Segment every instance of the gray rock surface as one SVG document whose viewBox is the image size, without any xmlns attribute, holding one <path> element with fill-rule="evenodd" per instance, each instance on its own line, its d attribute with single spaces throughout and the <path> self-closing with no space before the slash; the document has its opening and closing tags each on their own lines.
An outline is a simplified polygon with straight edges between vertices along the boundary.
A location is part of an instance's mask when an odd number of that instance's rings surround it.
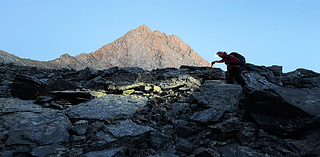
<svg viewBox="0 0 320 157">
<path fill-rule="evenodd" d="M 105 157 L 110 156 L 110 157 L 114 156 L 118 153 L 124 149 L 125 148 L 114 148 L 112 149 L 105 150 L 99 151 L 94 151 L 84 154 L 85 157 Z"/>
<path fill-rule="evenodd" d="M 218 121 L 221 117 L 224 114 L 225 110 L 220 110 L 215 108 L 211 108 L 209 109 L 208 109 L 201 111 L 196 112 L 190 117 L 192 121 L 193 120 L 199 122 L 205 123 L 210 122 L 218 122 Z"/>
<path fill-rule="evenodd" d="M 277 90 L 277 93 L 283 97 L 285 101 L 286 101 L 295 106 L 298 107 L 303 110 L 309 114 L 313 116 L 320 115 L 320 88 L 309 88 L 295 89 L 285 88 L 281 88 Z"/>
<path fill-rule="evenodd" d="M 76 132 L 78 133 L 76 134 L 83 135 L 85 133 L 86 133 L 89 123 L 87 120 L 80 120 L 76 122 L 75 122 L 71 129 Z"/>
<path fill-rule="evenodd" d="M 119 121 L 117 124 L 113 125 L 113 124 L 105 126 L 104 131 L 109 132 L 114 136 L 114 137 L 119 138 L 127 136 L 137 136 L 145 133 L 154 130 L 154 129 L 148 126 L 144 126 L 138 125 L 130 120 L 128 118 L 127 120 Z"/>
<path fill-rule="evenodd" d="M 0 115 L 6 115 L 12 113 L 25 112 L 42 113 L 46 113 L 50 112 L 57 111 L 57 110 L 50 108 L 45 108 L 37 104 L 33 103 L 33 101 L 31 100 L 23 100 L 16 98 L 0 98 Z"/>
<path fill-rule="evenodd" d="M 65 156 L 67 154 L 68 150 L 66 147 L 58 145 L 52 144 L 54 145 L 47 145 L 39 147 L 37 147 L 33 148 L 31 152 L 30 153 L 31 155 L 39 157 L 54 156 Z"/>
<path fill-rule="evenodd" d="M 144 98 L 136 98 L 131 96 L 113 95 L 107 95 L 107 96 L 100 98 L 94 99 L 90 101 L 71 107 L 65 110 L 65 114 L 69 116 L 71 118 L 84 119 L 107 120 L 113 120 L 121 118 L 127 118 L 131 116 L 137 111 L 146 105 L 148 99 Z"/>
<path fill-rule="evenodd" d="M 68 132 L 72 125 L 68 118 L 63 114 L 55 112 L 40 114 L 29 112 L 20 112 L 16 113 L 2 116 L 1 119 L 5 124 L 5 127 L 9 128 L 8 138 L 5 143 L 7 146 L 19 144 L 24 144 L 28 145 L 39 144 L 44 145 L 56 143 L 61 142 L 67 142 L 70 136 L 69 132 Z"/>
<path fill-rule="evenodd" d="M 75 157 L 95 156 L 132 157 L 144 156 L 153 157 L 171 157 L 183 156 L 187 157 L 204 156 L 208 157 L 225 156 L 259 156 L 263 157 L 306 156 L 320 156 L 319 143 L 320 139 L 319 134 L 320 123 L 319 110 L 319 90 L 317 84 L 319 75 L 311 71 L 300 69 L 292 73 L 283 74 L 281 66 L 264 67 L 250 64 L 243 68 L 243 76 L 249 85 L 244 87 L 234 84 L 225 84 L 224 72 L 220 69 L 204 67 L 183 66 L 179 69 L 175 68 L 156 69 L 149 71 L 136 67 L 121 68 L 115 67 L 105 70 L 96 70 L 89 67 L 79 71 L 66 68 L 62 69 L 47 69 L 10 64 L 0 64 L 0 155 L 6 157 L 29 156 L 52 156 Z M 15 78 L 22 74 L 29 77 L 24 87 L 18 90 L 23 93 L 29 89 L 40 89 L 35 97 L 21 98 L 11 93 L 11 85 L 15 84 Z M 37 83 L 29 83 L 40 81 L 44 88 L 38 88 Z"/>
<path fill-rule="evenodd" d="M 285 101 L 280 95 L 266 91 L 255 91 L 247 96 L 244 106 L 245 109 L 255 120 L 263 129 L 280 136 L 285 136 L 292 133 L 296 132 L 305 127 L 313 125 L 317 127 L 318 125 L 319 119 L 309 114 L 302 109 L 291 104 Z"/>
<path fill-rule="evenodd" d="M 192 96 L 194 98 L 201 104 L 206 107 L 214 108 L 218 110 L 222 110 L 232 112 L 237 110 L 238 108 L 237 106 L 239 103 L 240 96 L 242 95 L 242 88 L 240 85 L 232 84 L 227 84 L 222 81 L 216 81 L 209 80 L 205 81 L 200 90 L 193 93 Z"/>
</svg>

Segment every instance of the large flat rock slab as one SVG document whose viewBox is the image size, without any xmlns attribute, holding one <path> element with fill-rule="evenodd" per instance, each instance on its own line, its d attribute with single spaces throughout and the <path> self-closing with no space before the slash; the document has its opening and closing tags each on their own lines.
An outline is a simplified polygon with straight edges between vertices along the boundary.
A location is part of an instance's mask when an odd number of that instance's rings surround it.
<svg viewBox="0 0 320 157">
<path fill-rule="evenodd" d="M 275 134 L 279 136 L 285 136 L 289 135 L 292 136 L 307 128 L 310 128 L 319 126 L 319 118 L 315 118 L 302 109 L 286 101 L 283 97 L 278 94 L 266 91 L 259 91 L 257 90 L 247 96 L 244 104 L 244 108 L 253 118 L 260 126 L 263 129 L 270 133 Z"/>
<path fill-rule="evenodd" d="M 45 113 L 41 114 L 30 112 L 17 112 L 19 113 L 10 114 L 2 116 L 1 119 L 4 123 L 6 127 L 10 128 L 8 135 L 9 136 L 5 143 L 7 145 L 11 145 L 22 144 L 26 145 L 39 144 L 43 145 L 56 143 L 61 142 L 67 142 L 70 136 L 68 132 L 72 125 L 68 118 L 63 114 L 57 112 Z"/>
<path fill-rule="evenodd" d="M 64 113 L 69 116 L 68 117 L 72 118 L 81 119 L 85 119 L 108 120 L 114 120 L 131 116 L 134 113 L 147 104 L 147 98 L 119 95 L 107 95 L 107 96 L 99 98 L 94 99 L 90 101 L 71 107 L 65 110 Z"/>
<path fill-rule="evenodd" d="M 23 100 L 16 98 L 0 98 L 0 116 L 11 113 L 20 112 L 26 112 L 43 113 L 48 112 L 57 111 L 57 110 L 49 108 L 45 108 L 40 105 L 36 104 L 33 103 L 33 100 Z"/>
<path fill-rule="evenodd" d="M 313 116 L 319 115 L 320 117 L 320 88 L 310 88 L 312 89 L 306 88 L 299 89 L 285 88 L 282 88 L 276 92 L 283 97 L 285 101 L 303 110 L 309 114 Z"/>
<path fill-rule="evenodd" d="M 211 80 L 207 80 L 202 86 L 200 90 L 193 93 L 192 96 L 194 98 L 201 104 L 209 108 L 214 108 L 218 110 L 231 111 L 229 112 L 235 111 L 238 109 L 238 105 L 239 103 L 240 97 L 242 94 L 242 88 L 240 85 L 234 84 L 227 84 L 222 81 Z"/>
</svg>

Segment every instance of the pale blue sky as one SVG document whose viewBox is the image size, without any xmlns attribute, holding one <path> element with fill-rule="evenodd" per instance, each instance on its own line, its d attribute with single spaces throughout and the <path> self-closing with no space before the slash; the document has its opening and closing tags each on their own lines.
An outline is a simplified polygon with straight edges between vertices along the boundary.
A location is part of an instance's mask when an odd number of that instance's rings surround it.
<svg viewBox="0 0 320 157">
<path fill-rule="evenodd" d="M 282 65 L 284 73 L 300 68 L 304 68 L 320 72 L 320 0 L 193 0 L 91 0 L 0 0 L 0 50 L 25 58 L 45 61 L 54 59 L 65 53 L 75 56 L 83 52 L 88 53 L 92 52 L 122 36 L 129 31 L 138 27 L 143 24 L 147 25 L 152 31 L 158 30 L 169 35 L 175 34 L 209 62 L 219 59 L 213 56 L 217 51 L 222 50 L 229 52 L 236 51 L 244 55 L 249 63 L 268 66 L 275 65 Z M 215 64 L 219 67 L 225 69 L 224 64 Z"/>
</svg>

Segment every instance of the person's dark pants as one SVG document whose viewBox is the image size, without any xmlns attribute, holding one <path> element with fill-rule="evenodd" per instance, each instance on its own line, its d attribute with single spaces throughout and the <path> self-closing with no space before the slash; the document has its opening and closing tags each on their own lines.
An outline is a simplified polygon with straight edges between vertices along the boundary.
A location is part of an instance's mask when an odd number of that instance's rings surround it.
<svg viewBox="0 0 320 157">
<path fill-rule="evenodd" d="M 241 68 L 239 67 L 234 67 L 230 69 L 229 69 L 226 74 L 226 79 L 227 83 L 231 84 L 235 83 L 233 81 L 234 79 L 238 82 L 236 83 L 242 86 L 242 87 L 246 84 L 241 75 Z"/>
</svg>

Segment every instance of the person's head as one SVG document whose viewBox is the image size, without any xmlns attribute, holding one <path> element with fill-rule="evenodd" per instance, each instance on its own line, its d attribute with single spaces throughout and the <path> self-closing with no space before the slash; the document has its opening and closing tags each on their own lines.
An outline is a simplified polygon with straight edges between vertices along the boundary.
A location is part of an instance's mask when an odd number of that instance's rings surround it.
<svg viewBox="0 0 320 157">
<path fill-rule="evenodd" d="M 215 54 L 218 56 L 222 58 L 224 58 L 228 56 L 228 54 L 227 53 L 222 51 L 219 51 Z"/>
</svg>

